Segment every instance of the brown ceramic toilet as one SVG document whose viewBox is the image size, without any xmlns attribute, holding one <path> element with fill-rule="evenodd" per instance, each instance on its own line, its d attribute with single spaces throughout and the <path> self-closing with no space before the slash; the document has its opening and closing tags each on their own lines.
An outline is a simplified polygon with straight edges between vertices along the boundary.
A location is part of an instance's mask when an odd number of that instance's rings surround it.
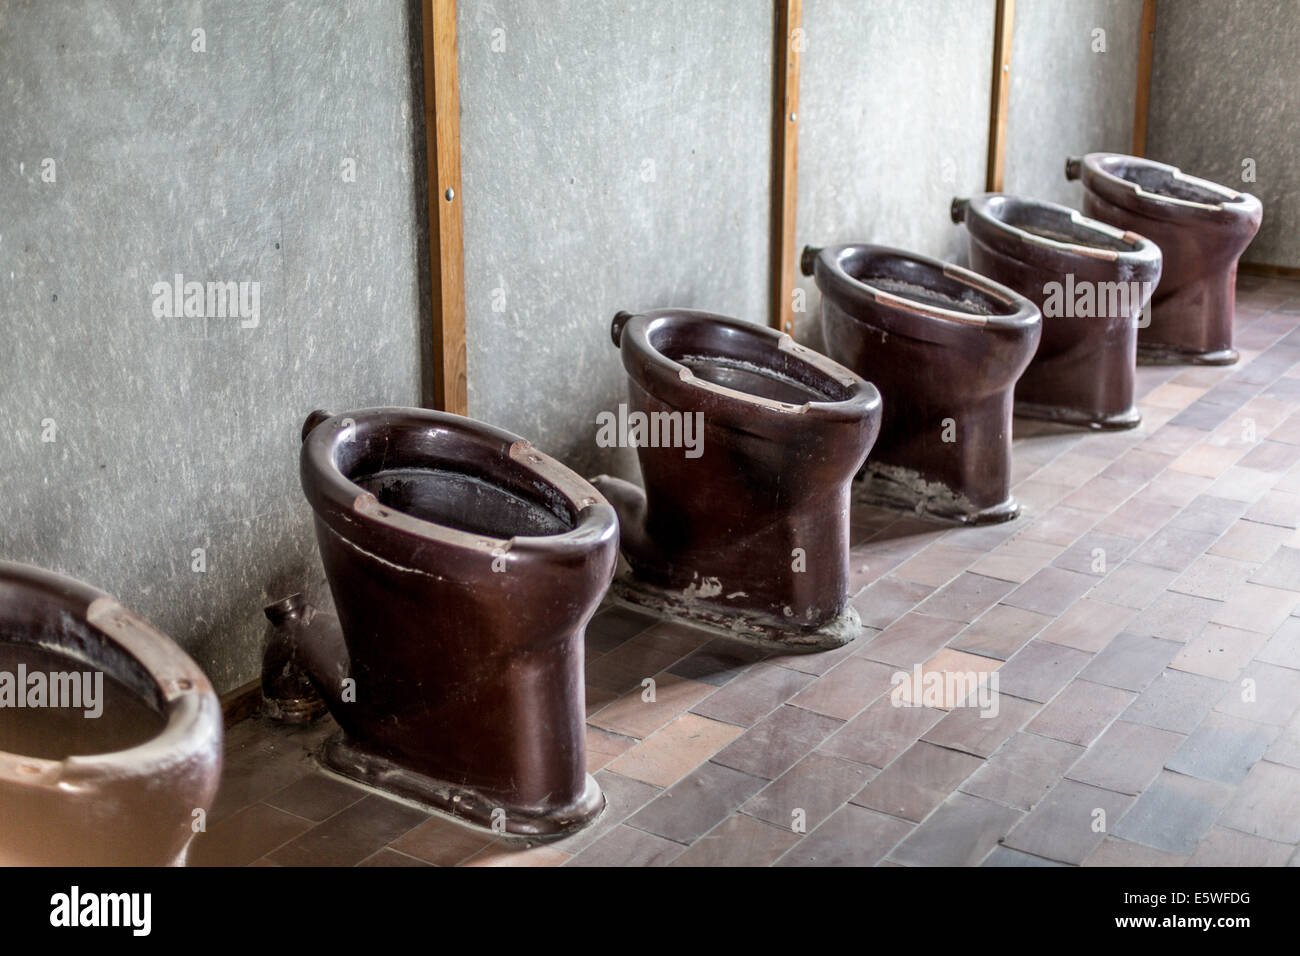
<svg viewBox="0 0 1300 956">
<path fill-rule="evenodd" d="M 183 865 L 194 834 L 203 829 L 221 777 L 222 711 L 210 683 L 198 666 L 171 640 L 105 594 L 73 579 L 25 565 L 0 562 L 0 865 L 117 866 Z"/>
<path fill-rule="evenodd" d="M 614 510 L 588 483 L 514 434 L 456 415 L 412 408 L 374 408 L 333 416 L 316 411 L 306 421 L 300 461 L 301 484 L 315 515 L 317 540 L 339 619 L 318 612 L 296 597 L 268 610 L 273 622 L 297 631 L 302 660 L 342 732 L 327 743 L 321 758 L 328 768 L 349 778 L 501 833 L 543 837 L 569 833 L 594 819 L 605 805 L 603 795 L 585 767 L 584 632 L 614 573 L 619 535 Z"/>
<path fill-rule="evenodd" d="M 1182 173 L 1178 168 L 1142 158 L 1112 153 L 1093 153 L 1066 161 L 1066 178 L 1082 180 L 1084 214 L 1151 239 L 1163 253 L 1163 275 L 1151 302 L 1150 323 L 1138 332 L 1138 359 L 1150 363 L 1233 364 L 1238 356 L 1232 344 L 1237 261 L 1259 229 L 1263 206 L 1256 197 Z"/>
<path fill-rule="evenodd" d="M 1132 428 L 1141 421 L 1134 400 L 1136 349 L 1141 313 L 1160 277 L 1161 253 L 1154 243 L 1134 233 L 1125 232 L 1060 205 L 1000 194 L 984 194 L 952 202 L 952 219 L 967 227 L 971 269 L 1030 298 L 1042 312 L 1042 334 L 1034 357 L 1015 385 L 1015 415 L 1105 429 Z"/>
<path fill-rule="evenodd" d="M 1009 492 L 1013 385 L 1030 361 L 1039 342 L 1041 324 L 1037 307 L 1029 299 L 976 273 L 931 258 L 882 246 L 848 243 L 823 249 L 805 248 L 801 262 L 804 275 L 814 275 L 822 297 L 822 326 L 828 355 L 878 386 L 884 406 L 882 425 L 858 497 L 867 502 L 972 524 L 1014 519 L 1020 508 Z"/>
<path fill-rule="evenodd" d="M 611 330 L 629 380 L 629 418 L 643 415 L 654 435 L 635 443 L 645 489 L 606 475 L 593 481 L 618 510 L 627 571 L 616 580 L 613 593 L 624 601 L 733 637 L 785 650 L 816 650 L 842 645 L 861 631 L 856 611 L 848 604 L 849 489 L 878 432 L 881 405 L 877 389 L 847 369 L 765 326 L 703 312 L 670 309 L 616 316 Z M 695 444 L 662 440 L 655 423 L 691 428 Z"/>
</svg>

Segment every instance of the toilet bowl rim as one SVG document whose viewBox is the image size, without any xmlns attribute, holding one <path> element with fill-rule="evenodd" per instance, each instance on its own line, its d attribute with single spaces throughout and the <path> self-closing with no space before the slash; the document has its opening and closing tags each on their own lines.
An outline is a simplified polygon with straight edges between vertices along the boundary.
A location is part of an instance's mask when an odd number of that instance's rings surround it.
<svg viewBox="0 0 1300 956">
<path fill-rule="evenodd" d="M 103 778 L 117 780 L 157 777 L 189 767 L 198 758 L 210 758 L 220 765 L 222 733 L 221 706 L 209 679 L 195 661 L 167 635 L 143 620 L 105 592 L 65 575 L 23 563 L 0 561 L 0 585 L 14 585 L 31 594 L 33 598 L 83 623 L 141 667 L 158 692 L 162 702 L 164 724 L 156 734 L 135 746 L 113 751 L 51 759 L 0 750 L 0 783 L 26 788 L 59 789 Z"/>
<path fill-rule="evenodd" d="M 999 192 L 987 192 L 971 196 L 966 209 L 965 222 L 972 237 L 978 231 L 985 233 L 978 236 L 982 241 L 991 235 L 1010 237 L 1063 258 L 1079 256 L 1112 264 L 1117 271 L 1127 265 L 1133 272 L 1153 271 L 1158 275 L 1162 262 L 1162 252 L 1155 242 L 1131 230 L 1123 230 L 1062 204 Z M 1014 204 L 1042 208 L 1068 217 L 1073 224 L 1087 230 L 1093 230 L 1129 244 L 1128 250 L 1112 250 L 1055 240 L 1039 235 L 1005 220 L 993 213 L 992 207 L 997 200 L 1004 200 Z"/>
<path fill-rule="evenodd" d="M 744 409 L 748 415 L 759 414 L 782 418 L 798 414 L 803 420 L 814 419 L 839 420 L 868 418 L 879 411 L 881 398 L 874 384 L 828 356 L 797 342 L 787 333 L 759 324 L 703 310 L 676 308 L 661 308 L 626 316 L 620 326 L 619 348 L 625 356 L 636 355 L 668 382 L 707 393 L 721 403 Z M 774 344 L 777 351 L 805 364 L 851 391 L 847 398 L 839 400 L 811 401 L 800 404 L 779 401 L 707 381 L 694 374 L 687 366 L 665 354 L 650 341 L 650 334 L 655 323 L 664 321 L 710 322 Z"/>
<path fill-rule="evenodd" d="M 1143 214 L 1162 219 L 1183 219 L 1190 216 L 1198 216 L 1207 222 L 1226 217 L 1229 222 L 1252 217 L 1256 211 L 1262 212 L 1262 204 L 1256 196 L 1203 178 L 1184 173 L 1179 167 L 1142 157 L 1110 152 L 1086 153 L 1082 158 L 1082 165 L 1088 177 L 1084 185 L 1091 189 L 1093 180 L 1105 184 L 1115 196 L 1130 196 L 1134 204 Z M 1174 178 L 1222 196 L 1224 200 L 1213 204 L 1181 199 L 1150 192 L 1137 183 L 1117 175 L 1106 168 L 1107 160 L 1117 160 L 1168 172 Z"/>
<path fill-rule="evenodd" d="M 825 293 L 835 290 L 843 293 L 850 299 L 865 297 L 871 304 L 922 317 L 935 319 L 975 329 L 1014 331 L 1028 330 L 1041 324 L 1040 310 L 1031 300 L 1014 290 L 972 270 L 918 253 L 893 247 L 861 242 L 849 242 L 821 248 L 816 254 L 818 286 Z M 847 252 L 861 250 L 872 256 L 895 257 L 920 263 L 1015 308 L 1010 314 L 985 316 L 931 306 L 884 291 L 848 274 L 840 260 Z M 820 285 L 823 277 L 832 285 L 831 291 Z"/>
<path fill-rule="evenodd" d="M 315 514 L 347 540 L 356 534 L 345 527 L 360 524 L 393 532 L 408 540 L 431 541 L 447 547 L 475 552 L 490 558 L 507 554 L 558 554 L 596 549 L 618 533 L 617 514 L 597 489 L 570 468 L 516 434 L 469 417 L 429 409 L 394 406 L 378 406 L 327 415 L 311 427 L 302 444 L 300 459 L 301 484 Z M 402 419 L 451 430 L 482 443 L 496 443 L 504 455 L 565 497 L 575 516 L 572 528 L 554 535 L 516 535 L 504 538 L 460 529 L 410 515 L 381 504 L 376 496 L 351 480 L 336 464 L 335 451 L 345 430 L 365 420 Z"/>
</svg>

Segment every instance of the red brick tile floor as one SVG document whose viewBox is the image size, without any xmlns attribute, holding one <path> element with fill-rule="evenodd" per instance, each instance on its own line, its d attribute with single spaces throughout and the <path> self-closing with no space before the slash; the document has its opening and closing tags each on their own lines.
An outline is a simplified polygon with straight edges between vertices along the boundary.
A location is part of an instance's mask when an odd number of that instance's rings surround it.
<svg viewBox="0 0 1300 956">
<path fill-rule="evenodd" d="M 1236 337 L 1242 360 L 1232 367 L 1141 367 L 1138 374 L 1142 426 L 1127 432 L 1095 433 L 1017 420 L 1014 455 L 1022 517 L 1004 525 L 969 530 L 865 508 L 855 510 L 851 563 L 865 634 L 847 648 L 812 656 L 772 656 L 620 609 L 604 608 L 589 627 L 589 767 L 607 794 L 609 808 L 593 827 L 559 842 L 535 845 L 494 838 L 324 775 L 309 753 L 334 727 L 286 728 L 256 717 L 229 729 L 224 786 L 190 857 L 196 865 L 1054 865 L 1279 865 L 1300 863 L 1300 348 L 1300 283 L 1240 277 Z M 891 676 L 916 666 L 927 673 L 998 675 L 998 714 L 987 718 L 952 692 L 895 707 Z M 644 676 L 656 681 L 655 702 L 641 699 Z"/>
</svg>

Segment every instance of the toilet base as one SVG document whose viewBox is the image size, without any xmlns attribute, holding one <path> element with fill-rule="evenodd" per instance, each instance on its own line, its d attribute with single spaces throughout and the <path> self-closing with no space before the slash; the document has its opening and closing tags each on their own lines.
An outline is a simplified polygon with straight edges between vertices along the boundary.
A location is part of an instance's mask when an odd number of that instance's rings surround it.
<svg viewBox="0 0 1300 956">
<path fill-rule="evenodd" d="M 838 648 L 856 639 L 863 629 L 857 610 L 849 604 L 831 621 L 814 630 L 776 624 L 769 616 L 734 608 L 721 607 L 714 603 L 684 596 L 682 592 L 663 589 L 637 579 L 628 569 L 615 578 L 608 595 L 616 603 L 635 610 L 652 613 L 666 620 L 679 621 L 726 638 L 740 641 L 769 650 L 790 653 L 812 653 Z"/>
<path fill-rule="evenodd" d="M 1139 341 L 1137 352 L 1137 365 L 1195 365 L 1222 366 L 1235 364 L 1240 359 L 1237 349 L 1229 348 L 1205 352 L 1198 352 L 1165 345 L 1145 345 Z"/>
<path fill-rule="evenodd" d="M 1020 511 L 1020 504 L 1011 496 L 996 504 L 981 508 L 943 484 L 925 478 L 913 470 L 869 461 L 863 478 L 855 482 L 852 494 L 854 504 L 904 511 L 917 515 L 947 520 L 969 525 L 984 525 L 1004 522 L 1016 518 Z"/>
<path fill-rule="evenodd" d="M 1073 426 L 1090 428 L 1098 430 L 1124 430 L 1136 427 L 1141 423 L 1141 414 L 1134 405 L 1122 412 L 1105 415 L 1085 412 L 1078 409 L 1017 401 L 1014 405 L 1014 415 L 1017 417 L 1056 422 Z"/>
<path fill-rule="evenodd" d="M 586 774 L 584 792 L 574 804 L 539 811 L 531 808 L 507 807 L 473 789 L 433 778 L 405 767 L 391 759 L 362 748 L 341 732 L 326 740 L 318 757 L 323 768 L 370 789 L 413 803 L 429 811 L 453 817 L 460 822 L 499 836 L 503 834 L 542 840 L 559 838 L 575 833 L 596 820 L 606 807 L 605 798 L 593 776 Z M 494 828 L 492 814 L 497 809 L 505 810 L 504 816 Z"/>
<path fill-rule="evenodd" d="M 310 724 L 326 713 L 327 709 L 324 702 L 319 696 L 295 698 L 275 698 L 263 695 L 263 712 L 267 717 L 280 723 L 295 724 Z"/>
</svg>

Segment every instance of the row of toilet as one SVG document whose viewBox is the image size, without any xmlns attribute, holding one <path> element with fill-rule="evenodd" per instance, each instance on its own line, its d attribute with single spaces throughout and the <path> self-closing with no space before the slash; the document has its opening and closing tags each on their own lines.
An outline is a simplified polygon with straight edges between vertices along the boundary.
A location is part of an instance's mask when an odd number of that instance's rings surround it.
<svg viewBox="0 0 1300 956">
<path fill-rule="evenodd" d="M 265 609 L 273 628 L 262 681 L 271 715 L 309 721 L 327 707 L 340 729 L 319 754 L 323 766 L 356 782 L 505 834 L 550 838 L 577 830 L 600 814 L 605 799 L 585 767 L 583 644 L 586 624 L 606 597 L 786 654 L 844 645 L 861 631 L 848 591 L 848 534 L 851 497 L 968 523 L 1008 520 L 1019 510 L 1010 492 L 1010 444 L 1013 413 L 1095 428 L 1133 428 L 1135 361 L 1234 362 L 1231 333 L 1235 263 L 1261 221 L 1259 201 L 1160 164 L 1113 154 L 1092 154 L 1067 163 L 1067 176 L 1083 179 L 1086 217 L 1065 207 L 993 193 L 953 202 L 952 217 L 968 229 L 971 270 L 891 248 L 852 244 L 805 250 L 801 265 L 821 290 L 825 356 L 765 326 L 676 308 L 615 316 L 611 332 L 627 374 L 630 410 L 662 421 L 702 414 L 704 453 L 692 457 L 670 443 L 637 444 L 642 486 L 604 475 L 587 481 L 513 434 L 461 416 L 419 409 L 373 408 L 339 414 L 313 412 L 303 425 L 299 468 L 336 614 L 294 595 Z M 114 733 L 70 753 L 73 727 L 23 731 L 0 738 L 0 862 L 183 863 L 195 813 L 210 807 L 220 774 L 220 708 L 207 678 L 176 645 L 105 595 L 64 577 L 20 565 L 0 564 L 0 652 L 11 665 L 100 669 L 115 688 Z M 1090 289 L 1093 305 L 1081 309 L 1063 290 Z M 1138 322 L 1153 288 L 1149 324 Z"/>
</svg>

